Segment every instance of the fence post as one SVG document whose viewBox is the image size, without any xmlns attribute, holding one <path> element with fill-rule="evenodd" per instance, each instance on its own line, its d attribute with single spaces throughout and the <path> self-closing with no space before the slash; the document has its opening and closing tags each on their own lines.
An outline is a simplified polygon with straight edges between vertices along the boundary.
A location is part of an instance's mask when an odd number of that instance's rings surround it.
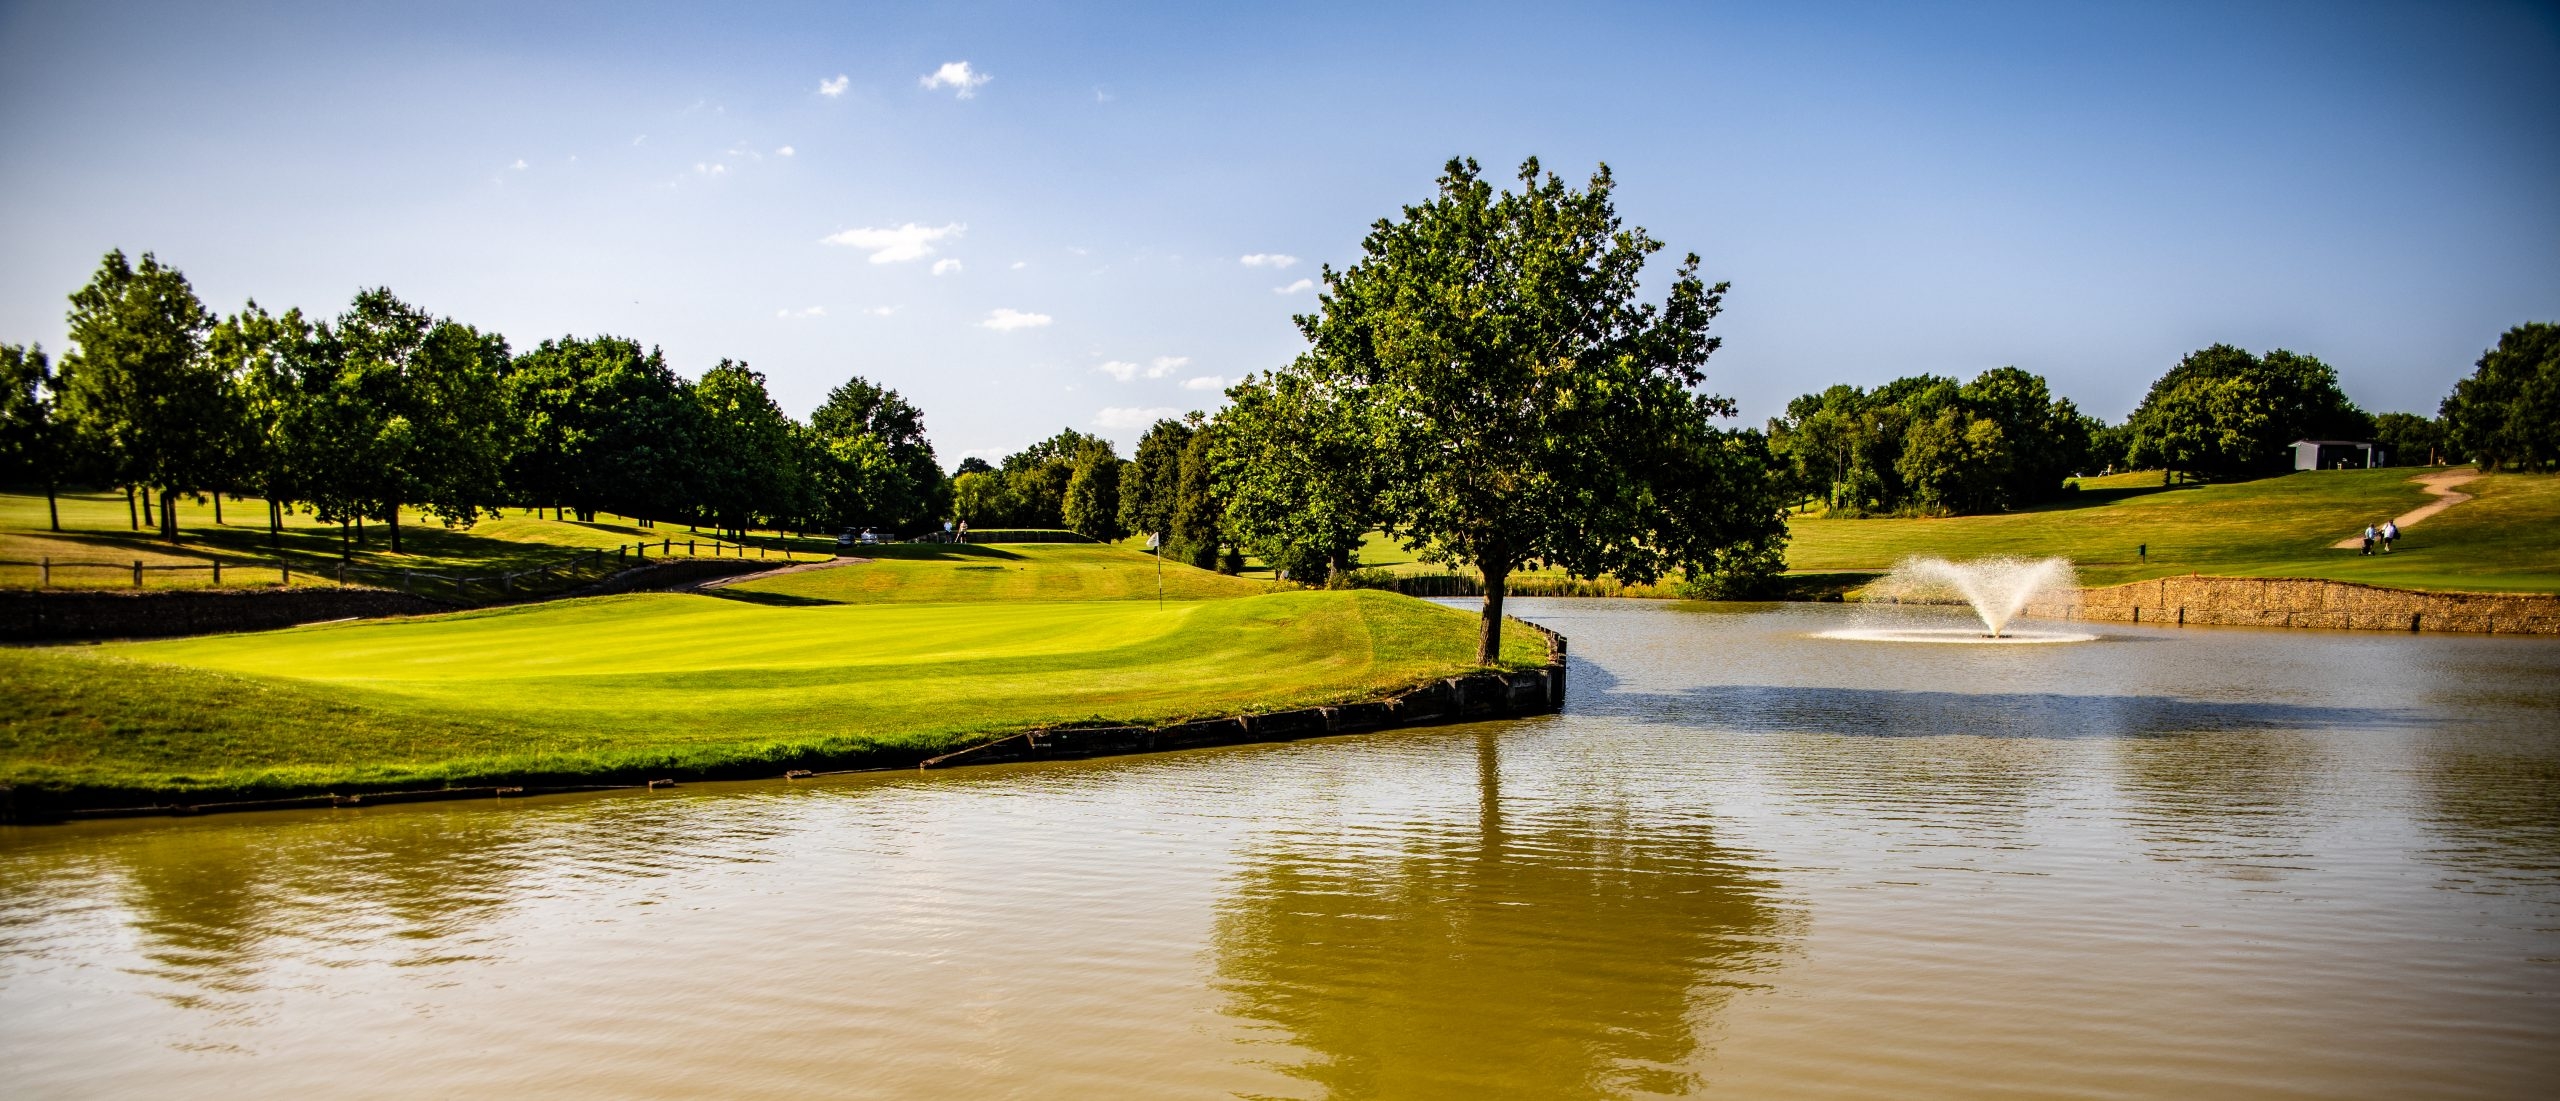
<svg viewBox="0 0 2560 1101">
<path fill-rule="evenodd" d="M 221 584 L 221 564 L 218 557 L 213 557 L 211 561 L 211 572 L 212 586 L 218 588 Z"/>
<path fill-rule="evenodd" d="M 346 563 L 342 560 L 337 566 L 336 575 L 337 579 L 337 583 L 342 589 L 346 584 Z"/>
<path fill-rule="evenodd" d="M 280 562 L 279 566 L 280 574 L 280 588 L 289 587 L 291 583 L 290 576 L 290 565 L 286 562 Z"/>
<path fill-rule="evenodd" d="M 49 556 L 43 556 L 40 560 L 40 588 L 49 587 L 50 569 L 50 563 Z"/>
<path fill-rule="evenodd" d="M 688 557 L 698 557 L 698 549 L 695 540 L 688 540 Z"/>
<path fill-rule="evenodd" d="M 141 560 L 135 560 L 132 565 L 133 586 L 138 589 L 142 587 L 142 576 L 143 566 Z"/>
</svg>

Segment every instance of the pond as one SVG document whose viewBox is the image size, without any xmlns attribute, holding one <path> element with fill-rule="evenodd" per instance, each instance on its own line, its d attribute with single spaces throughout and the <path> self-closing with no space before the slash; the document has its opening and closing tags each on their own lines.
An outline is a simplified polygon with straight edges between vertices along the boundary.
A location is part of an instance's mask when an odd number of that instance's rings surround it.
<svg viewBox="0 0 2560 1101">
<path fill-rule="evenodd" d="M 1947 626 L 1942 610 L 1521 599 L 1515 610 L 1572 637 L 1572 694 L 1561 716 L 1146 757 L 571 798 L 0 829 L 0 1057 L 14 1096 L 225 1095 L 764 1097 L 1628 1097 L 1704 1093 L 1799 1097 L 2518 1097 L 2560 1082 L 2560 643 L 2500 638 L 2096 626 L 2097 642 L 2027 647 L 1902 645 L 1815 637 L 1844 625 Z"/>
</svg>

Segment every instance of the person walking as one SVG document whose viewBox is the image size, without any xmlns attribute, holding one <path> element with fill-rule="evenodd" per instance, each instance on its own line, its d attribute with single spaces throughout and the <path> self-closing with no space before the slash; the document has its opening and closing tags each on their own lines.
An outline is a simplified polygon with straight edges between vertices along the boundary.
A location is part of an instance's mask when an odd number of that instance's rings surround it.
<svg viewBox="0 0 2560 1101">
<path fill-rule="evenodd" d="M 2382 551 L 2386 554 L 2391 553 L 2394 544 L 2399 535 L 2399 530 L 2396 524 L 2396 520 L 2387 520 L 2384 524 L 2381 531 Z"/>
<path fill-rule="evenodd" d="M 2367 525 L 2362 534 L 2362 544 L 2361 555 L 2370 556 L 2374 553 L 2374 546 L 2377 536 L 2377 530 L 2371 525 Z"/>
<path fill-rule="evenodd" d="M 2147 543 L 2138 545 L 2137 550 L 2137 554 L 2138 558 L 2142 563 L 2147 565 Z"/>
</svg>

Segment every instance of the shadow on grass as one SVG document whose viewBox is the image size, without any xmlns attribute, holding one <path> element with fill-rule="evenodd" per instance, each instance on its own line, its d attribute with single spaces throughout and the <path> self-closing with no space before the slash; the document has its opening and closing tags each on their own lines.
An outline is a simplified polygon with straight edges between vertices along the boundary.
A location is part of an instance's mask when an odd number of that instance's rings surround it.
<svg viewBox="0 0 2560 1101">
<path fill-rule="evenodd" d="M 964 544 L 885 544 L 876 546 L 852 548 L 852 553 L 862 557 L 908 561 L 958 561 L 1021 560 L 1027 557 L 1017 552 L 982 545 Z"/>
<path fill-rule="evenodd" d="M 812 607 L 841 605 L 842 601 L 783 593 L 745 590 L 733 587 L 698 589 L 701 595 L 751 604 L 774 607 Z"/>
</svg>

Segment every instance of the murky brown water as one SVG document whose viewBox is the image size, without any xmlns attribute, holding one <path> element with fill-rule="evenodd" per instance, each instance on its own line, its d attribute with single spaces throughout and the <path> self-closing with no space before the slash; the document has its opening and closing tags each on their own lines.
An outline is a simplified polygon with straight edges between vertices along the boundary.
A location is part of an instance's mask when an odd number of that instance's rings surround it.
<svg viewBox="0 0 2560 1101">
<path fill-rule="evenodd" d="M 1898 646 L 1807 638 L 1843 622 L 1839 608 L 1704 609 L 1638 602 L 1523 601 L 1523 612 L 1571 635 L 1577 662 L 1569 713 L 1554 718 L 1147 758 L 582 799 L 0 830 L 0 1078 L 10 1096 L 1259 1097 L 2528 1097 L 2560 1084 L 2560 645 L 2536 640 L 2105 628 L 2106 642 L 2052 648 Z"/>
</svg>

